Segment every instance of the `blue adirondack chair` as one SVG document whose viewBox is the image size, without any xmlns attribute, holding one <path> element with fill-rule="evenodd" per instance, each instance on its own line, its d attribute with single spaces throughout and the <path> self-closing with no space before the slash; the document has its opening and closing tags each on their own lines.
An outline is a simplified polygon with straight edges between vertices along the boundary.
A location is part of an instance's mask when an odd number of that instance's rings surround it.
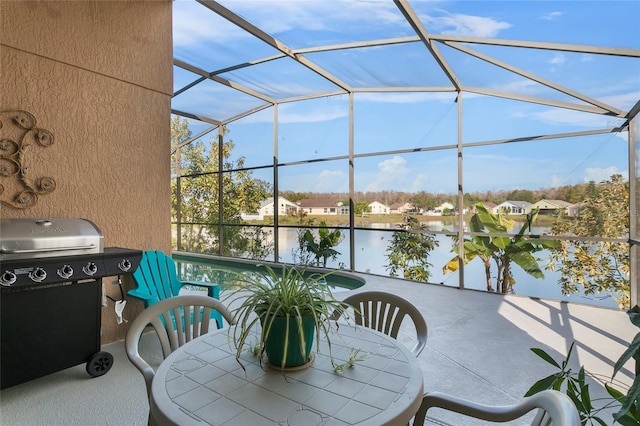
<svg viewBox="0 0 640 426">
<path fill-rule="evenodd" d="M 137 269 L 132 275 L 138 287 L 128 291 L 128 295 L 143 301 L 146 308 L 162 300 L 172 297 L 177 296 L 183 286 L 188 285 L 202 287 L 206 287 L 209 296 L 219 300 L 220 285 L 214 283 L 197 281 L 182 282 L 178 279 L 176 271 L 176 266 L 172 258 L 160 251 L 147 251 L 143 253 L 142 259 Z M 210 317 L 216 321 L 218 328 L 223 328 L 222 315 L 218 312 L 212 309 Z"/>
</svg>

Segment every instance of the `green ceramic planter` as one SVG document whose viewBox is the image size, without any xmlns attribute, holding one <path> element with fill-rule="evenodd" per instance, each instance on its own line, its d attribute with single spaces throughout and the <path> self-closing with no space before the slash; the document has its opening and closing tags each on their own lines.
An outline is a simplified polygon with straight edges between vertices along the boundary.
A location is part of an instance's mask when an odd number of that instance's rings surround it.
<svg viewBox="0 0 640 426">
<path fill-rule="evenodd" d="M 313 316 L 302 317 L 306 352 L 305 356 L 301 353 L 300 346 L 300 339 L 297 322 L 295 318 L 290 318 L 288 346 L 285 349 L 286 317 L 276 317 L 270 331 L 265 343 L 265 348 L 269 363 L 277 367 L 282 367 L 284 358 L 284 368 L 291 368 L 303 366 L 311 361 L 311 351 L 314 341 L 315 325 Z"/>
</svg>

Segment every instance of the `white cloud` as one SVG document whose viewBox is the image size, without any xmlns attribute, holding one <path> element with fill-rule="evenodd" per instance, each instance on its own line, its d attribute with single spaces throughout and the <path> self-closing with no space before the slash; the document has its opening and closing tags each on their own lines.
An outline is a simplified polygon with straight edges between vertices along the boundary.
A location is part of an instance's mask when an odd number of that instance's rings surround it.
<svg viewBox="0 0 640 426">
<path fill-rule="evenodd" d="M 598 128 L 602 127 L 607 128 L 619 126 L 624 123 L 624 119 L 610 116 L 600 115 L 573 110 L 567 110 L 558 108 L 554 108 L 538 112 L 530 115 L 531 117 L 545 123 L 556 125 L 570 125 L 589 128 Z M 607 104 L 623 110 L 629 110 L 640 98 L 640 91 L 615 95 L 605 96 L 596 98 Z M 520 112 L 511 116 L 515 117 L 525 118 L 529 115 Z M 626 140 L 626 133 L 618 135 Z"/>
<path fill-rule="evenodd" d="M 593 181 L 599 183 L 610 179 L 613 174 L 621 174 L 625 179 L 629 172 L 620 170 L 615 166 L 611 166 L 606 168 L 600 168 L 596 167 L 592 168 L 586 168 L 585 171 L 584 182 L 588 182 Z"/>
<path fill-rule="evenodd" d="M 406 164 L 406 160 L 399 156 L 394 156 L 393 158 L 380 162 L 378 165 L 379 170 L 383 172 L 387 172 L 392 171 L 400 167 L 402 167 Z"/>
<path fill-rule="evenodd" d="M 559 178 L 556 170 L 562 170 L 567 166 L 559 160 L 552 158 L 536 158 L 536 156 L 526 156 L 526 152 L 521 155 L 485 154 L 466 154 L 465 159 L 464 191 L 468 192 L 492 190 L 492 191 L 505 190 L 512 190 L 520 188 L 535 189 L 568 184 L 567 178 Z M 493 170 L 500 170 L 499 176 L 487 172 Z"/>
<path fill-rule="evenodd" d="M 341 118 L 348 116 L 348 110 L 347 105 L 342 106 L 337 104 L 331 105 L 324 105 L 313 108 L 306 109 L 303 111 L 300 110 L 299 105 L 286 104 L 281 106 L 280 105 L 278 120 L 281 123 L 304 123 L 323 122 Z M 272 117 L 268 119 L 271 121 Z"/>
<path fill-rule="evenodd" d="M 356 96 L 358 101 L 378 102 L 403 104 L 414 103 L 418 103 L 428 101 L 433 101 L 447 103 L 455 102 L 456 92 L 423 92 L 403 93 L 397 92 L 395 93 L 357 93 Z M 465 94 L 467 97 L 471 94 Z"/>
<path fill-rule="evenodd" d="M 421 18 L 428 28 L 434 29 L 445 34 L 451 34 L 467 36 L 486 37 L 495 37 L 503 30 L 510 28 L 512 25 L 506 22 L 487 17 L 459 14 L 452 14 L 443 11 L 443 16 L 435 16 L 423 15 Z"/>
<path fill-rule="evenodd" d="M 213 19 L 216 15 L 198 3 L 190 0 L 188 1 L 174 1 L 173 6 L 173 42 L 174 46 L 186 46 L 200 43 L 207 40 L 235 40 L 250 37 L 248 33 L 239 29 L 238 27 L 223 19 L 215 20 L 216 24 L 212 25 Z"/>
<path fill-rule="evenodd" d="M 309 173 L 297 173 L 293 176 L 281 177 L 281 188 L 294 191 L 308 191 L 321 193 L 344 192 L 348 192 L 349 188 L 348 181 L 348 176 L 343 172 L 339 170 L 322 169 L 318 174 L 311 170 Z"/>
<path fill-rule="evenodd" d="M 378 172 L 372 178 L 370 182 L 365 189 L 365 191 L 377 191 L 391 189 L 400 187 L 403 188 L 407 186 L 407 181 L 411 172 L 406 166 L 406 160 L 399 156 L 395 156 L 390 159 L 386 159 L 378 164 Z"/>
<path fill-rule="evenodd" d="M 549 109 L 542 112 L 532 114 L 533 118 L 546 123 L 554 125 L 570 125 L 582 127 L 593 128 L 606 127 L 611 126 L 612 117 L 593 114 L 572 110 L 555 109 Z"/>
<path fill-rule="evenodd" d="M 424 174 L 418 173 L 413 180 L 408 186 L 410 192 L 418 192 L 423 190 L 428 187 L 428 183 L 430 183 L 430 179 L 428 175 Z"/>
<path fill-rule="evenodd" d="M 376 0 L 354 2 L 350 0 L 308 1 L 255 0 L 251 1 L 219 0 L 219 3 L 271 35 L 277 36 L 288 31 L 302 30 L 311 31 L 343 32 L 344 28 L 349 28 L 355 31 L 359 28 L 383 28 L 387 26 L 396 28 L 404 19 L 392 2 L 385 0 Z M 247 33 L 193 0 L 173 0 L 173 37 L 175 46 L 185 46 L 206 43 L 208 39 L 221 43 L 252 37 Z"/>
<path fill-rule="evenodd" d="M 556 11 L 554 11 L 540 17 L 540 19 L 552 21 L 558 18 L 564 14 L 564 12 Z"/>
<path fill-rule="evenodd" d="M 308 186 L 316 192 L 348 192 L 349 188 L 348 183 L 348 177 L 341 171 L 323 169 L 318 176 L 311 177 L 315 180 Z"/>
<path fill-rule="evenodd" d="M 524 94 L 535 94 L 536 90 L 540 85 L 535 81 L 523 78 L 519 80 L 509 82 L 504 84 L 492 85 L 491 88 L 495 90 Z"/>
<path fill-rule="evenodd" d="M 314 1 L 235 1 L 227 0 L 220 2 L 241 16 L 251 16 L 250 21 L 270 34 L 277 34 L 296 29 L 301 29 L 315 31 L 341 29 L 346 25 L 350 26 L 359 25 L 370 25 L 374 22 L 378 27 L 395 24 L 402 19 L 393 3 L 386 1 L 355 2 L 348 0 Z M 260 10 L 259 15 L 254 12 Z"/>
<path fill-rule="evenodd" d="M 635 91 L 637 92 L 632 92 L 615 95 L 607 96 L 602 97 L 602 101 L 610 105 L 612 105 L 624 110 L 630 109 L 634 105 L 637 103 L 640 98 L 640 91 Z"/>
<path fill-rule="evenodd" d="M 221 4 L 241 16 L 247 17 L 250 22 L 270 34 L 275 35 L 294 30 L 323 31 L 333 31 L 342 32 L 344 28 L 382 28 L 387 27 L 396 28 L 406 20 L 391 1 L 376 0 L 355 2 L 348 0 L 314 1 L 244 1 L 220 0 Z M 248 37 L 246 33 L 224 19 L 214 18 L 215 14 L 196 2 L 189 0 L 174 0 L 173 5 L 174 44 L 178 46 L 187 45 L 209 40 L 220 42 Z M 466 35 L 482 37 L 496 37 L 500 31 L 511 27 L 511 24 L 488 17 L 449 13 L 441 10 L 442 16 L 421 15 L 421 19 L 426 23 L 428 32 L 433 30 L 447 34 Z"/>
<path fill-rule="evenodd" d="M 548 60 L 548 63 L 555 65 L 565 63 L 566 59 L 564 54 L 560 53 L 556 53 L 552 58 Z"/>
<path fill-rule="evenodd" d="M 563 185 L 564 183 L 564 179 L 556 175 L 552 175 L 551 178 L 550 188 L 557 188 Z"/>
<path fill-rule="evenodd" d="M 320 172 L 319 176 L 322 178 L 332 178 L 338 177 L 342 178 L 344 177 L 344 173 L 340 171 L 334 170 L 329 170 L 325 169 Z"/>
<path fill-rule="evenodd" d="M 565 55 L 561 53 L 555 53 L 551 58 L 547 60 L 547 63 L 551 64 L 549 71 L 554 72 L 558 71 L 558 67 L 563 65 L 565 63 L 566 59 Z"/>
</svg>

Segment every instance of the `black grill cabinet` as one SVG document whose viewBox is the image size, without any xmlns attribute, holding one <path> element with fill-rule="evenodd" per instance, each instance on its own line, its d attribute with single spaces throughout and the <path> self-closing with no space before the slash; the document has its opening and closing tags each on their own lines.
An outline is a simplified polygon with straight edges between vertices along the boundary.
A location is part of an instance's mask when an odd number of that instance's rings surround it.
<svg viewBox="0 0 640 426">
<path fill-rule="evenodd" d="M 1 219 L 0 227 L 0 390 L 83 363 L 91 377 L 103 376 L 111 367 L 114 358 L 110 353 L 101 351 L 102 277 L 134 273 L 143 253 L 139 250 L 120 248 L 102 248 L 102 233 L 91 222 L 80 219 Z"/>
</svg>

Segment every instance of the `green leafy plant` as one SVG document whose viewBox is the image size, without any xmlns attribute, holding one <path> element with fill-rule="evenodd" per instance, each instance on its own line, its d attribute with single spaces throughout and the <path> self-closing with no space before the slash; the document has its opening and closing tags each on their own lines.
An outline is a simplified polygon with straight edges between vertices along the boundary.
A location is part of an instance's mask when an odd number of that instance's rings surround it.
<svg viewBox="0 0 640 426">
<path fill-rule="evenodd" d="M 607 388 L 610 394 L 619 401 L 622 405 L 621 409 L 614 415 L 614 419 L 624 425 L 633 424 L 629 422 L 634 421 L 636 425 L 640 424 L 640 379 L 637 372 L 640 368 L 640 332 L 637 333 L 627 349 L 614 366 L 613 378 L 618 373 L 623 366 L 629 359 L 633 358 L 635 362 L 636 375 L 633 383 L 626 395 L 614 389 Z M 637 305 L 627 312 L 631 321 L 635 326 L 640 328 L 640 307 Z"/>
<path fill-rule="evenodd" d="M 583 290 L 585 295 L 608 293 L 615 293 L 614 300 L 620 304 L 621 310 L 630 308 L 630 266 L 629 245 L 626 240 L 630 227 L 629 202 L 629 182 L 625 182 L 622 175 L 614 174 L 610 179 L 599 184 L 590 183 L 589 190 L 582 201 L 579 213 L 576 217 L 562 218 L 555 223 L 551 231 L 553 235 L 570 235 L 584 237 L 595 237 L 618 238 L 620 241 L 563 240 L 560 250 L 555 250 L 551 254 L 547 268 L 553 271 L 557 270 L 561 275 L 559 281 L 563 294 L 571 294 Z"/>
<path fill-rule="evenodd" d="M 303 358 L 310 356 L 306 348 L 308 343 L 302 325 L 304 321 L 311 321 L 315 327 L 314 337 L 318 349 L 321 335 L 325 336 L 330 351 L 331 350 L 330 333 L 332 325 L 328 320 L 335 312 L 344 313 L 346 305 L 335 299 L 325 281 L 327 274 L 308 274 L 301 268 L 284 265 L 277 271 L 267 265 L 258 265 L 263 268 L 263 273 L 247 275 L 239 279 L 242 283 L 229 297 L 229 305 L 239 304 L 234 315 L 235 324 L 229 328 L 236 350 L 236 358 L 241 365 L 240 356 L 254 329 L 259 327 L 257 348 L 252 352 L 257 352 L 261 360 L 267 349 L 267 342 L 276 318 L 286 318 L 282 350 L 286 354 L 290 349 L 290 343 L 296 336 L 299 343 L 298 349 Z M 286 356 L 280 361 L 269 360 L 273 365 L 278 361 L 281 368 L 285 368 Z"/>
<path fill-rule="evenodd" d="M 324 221 L 322 221 L 316 235 L 309 230 L 306 230 L 302 236 L 301 246 L 314 256 L 316 265 L 326 267 L 329 259 L 336 259 L 340 252 L 334 249 L 342 240 L 342 232 L 338 229 L 330 231 Z"/>
<path fill-rule="evenodd" d="M 550 389 L 561 391 L 565 388 L 565 392 L 573 402 L 578 410 L 583 425 L 592 424 L 608 425 L 599 415 L 602 410 L 609 408 L 614 401 L 612 400 L 601 407 L 594 407 L 591 399 L 591 395 L 589 391 L 589 386 L 586 382 L 586 375 L 584 366 L 576 373 L 568 366 L 575 342 L 572 343 L 565 359 L 560 363 L 556 362 L 548 353 L 539 348 L 530 348 L 534 353 L 550 364 L 559 369 L 559 371 L 551 375 L 539 380 L 526 392 L 525 397 L 530 396 L 543 390 Z"/>
<path fill-rule="evenodd" d="M 587 373 L 582 365 L 577 374 L 568 366 L 575 342 L 572 343 L 565 359 L 560 364 L 541 348 L 530 348 L 535 354 L 559 370 L 555 373 L 539 380 L 526 392 L 525 396 L 529 396 L 546 389 L 552 389 L 565 392 L 574 403 L 580 414 L 582 425 L 597 424 L 605 426 L 609 424 L 600 415 L 603 410 L 619 406 L 618 411 L 613 414 L 614 421 L 624 426 L 636 426 L 640 424 L 640 379 L 637 374 L 638 366 L 640 362 L 640 333 L 638 333 L 615 365 L 611 381 L 627 361 L 632 358 L 636 360 L 636 375 L 632 385 L 625 393 L 605 382 L 605 387 L 611 398 L 596 400 L 592 400 L 589 386 L 586 382 Z M 631 322 L 640 328 L 640 308 L 636 306 L 628 312 Z M 596 407 L 594 403 L 601 404 Z"/>
<path fill-rule="evenodd" d="M 477 257 L 484 261 L 487 291 L 494 291 L 492 284 L 491 271 L 491 261 L 493 260 L 497 268 L 496 285 L 496 291 L 504 294 L 512 292 L 515 280 L 511 272 L 512 261 L 528 274 L 536 278 L 543 278 L 544 275 L 536 258 L 533 253 L 546 249 L 560 249 L 560 242 L 548 239 L 530 238 L 524 235 L 538 215 L 538 210 L 533 211 L 528 217 L 527 221 L 514 237 L 500 236 L 492 236 L 487 234 L 507 234 L 513 223 L 502 211 L 496 215 L 491 212 L 481 203 L 476 203 L 476 213 L 472 216 L 469 226 L 471 232 L 479 233 L 484 232 L 488 235 L 476 235 L 464 240 L 464 260 L 465 264 Z M 459 255 L 452 258 L 443 268 L 443 273 L 454 272 L 459 269 Z M 459 247 L 456 243 L 453 251 L 459 254 Z"/>
<path fill-rule="evenodd" d="M 211 141 L 206 143 L 199 139 L 189 144 L 192 134 L 187 120 L 175 115 L 171 120 L 172 174 L 179 178 L 171 180 L 172 221 L 178 223 L 172 243 L 175 248 L 192 252 L 213 253 L 258 259 L 265 259 L 274 251 L 274 247 L 268 235 L 262 229 L 243 226 L 227 226 L 221 227 L 210 225 L 218 222 L 221 209 L 226 224 L 243 225 L 242 213 L 257 211 L 261 202 L 272 194 L 272 184 L 254 177 L 252 171 L 244 169 L 245 158 L 234 155 L 235 143 L 229 138 L 220 146 L 217 142 L 217 135 L 213 136 Z M 221 126 L 218 131 L 223 134 L 227 132 L 226 126 Z M 222 170 L 218 170 L 218 164 L 222 164 Z M 220 199 L 220 192 L 224 193 Z"/>
<path fill-rule="evenodd" d="M 389 263 L 385 266 L 391 277 L 396 277 L 401 273 L 404 279 L 423 282 L 427 282 L 430 277 L 430 268 L 432 265 L 427 260 L 430 252 L 439 245 L 438 241 L 433 234 L 426 233 L 429 229 L 426 225 L 419 223 L 417 218 L 410 216 L 406 216 L 402 229 L 394 232 L 392 237 L 392 241 L 387 250 L 387 258 Z"/>
</svg>

